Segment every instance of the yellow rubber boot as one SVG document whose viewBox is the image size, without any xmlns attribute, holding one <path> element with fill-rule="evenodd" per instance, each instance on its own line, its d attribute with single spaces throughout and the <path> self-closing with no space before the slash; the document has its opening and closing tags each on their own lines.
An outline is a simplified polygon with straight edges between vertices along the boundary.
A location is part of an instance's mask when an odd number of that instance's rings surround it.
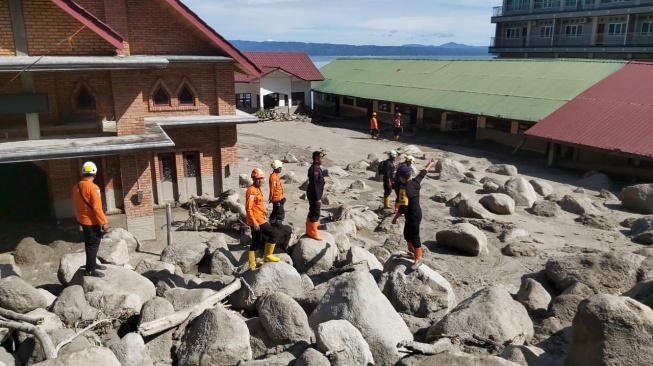
<svg viewBox="0 0 653 366">
<path fill-rule="evenodd" d="M 266 243 L 264 253 L 265 253 L 264 258 L 264 262 L 279 262 L 280 258 L 276 256 L 273 255 L 274 250 L 276 245 L 275 243 Z"/>
<path fill-rule="evenodd" d="M 389 197 L 384 197 L 384 208 L 391 208 L 390 203 L 390 197 L 388 196 Z"/>
<path fill-rule="evenodd" d="M 249 251 L 248 254 L 248 261 L 250 269 L 253 270 L 257 269 L 260 265 L 256 262 L 256 251 Z"/>
</svg>

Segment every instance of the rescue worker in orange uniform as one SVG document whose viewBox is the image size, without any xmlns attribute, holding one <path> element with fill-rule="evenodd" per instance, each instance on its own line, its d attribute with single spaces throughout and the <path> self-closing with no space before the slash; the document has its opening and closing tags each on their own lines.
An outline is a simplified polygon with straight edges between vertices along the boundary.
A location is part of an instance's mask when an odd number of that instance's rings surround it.
<svg viewBox="0 0 653 366">
<path fill-rule="evenodd" d="M 397 112 L 393 123 L 394 133 L 394 141 L 399 141 L 400 136 L 403 131 L 403 124 L 401 118 L 401 113 Z"/>
<path fill-rule="evenodd" d="M 262 241 L 264 235 L 268 238 L 268 242 L 266 242 L 264 250 L 264 262 L 278 262 L 279 258 L 273 255 L 276 244 L 276 234 L 274 228 L 266 221 L 267 212 L 264 198 L 261 187 L 265 174 L 261 169 L 255 168 L 250 175 L 254 182 L 248 188 L 246 192 L 246 222 L 251 228 L 252 239 L 248 256 L 249 269 L 253 270 L 260 266 L 256 261 L 256 253 Z"/>
<path fill-rule="evenodd" d="M 283 188 L 279 176 L 283 166 L 281 160 L 275 160 L 270 164 L 274 171 L 270 174 L 269 183 L 270 192 L 269 197 L 269 201 L 273 206 L 272 213 L 270 214 L 269 221 L 274 227 L 280 227 L 282 224 L 285 217 L 285 212 L 284 207 L 286 199 L 285 200 Z"/>
<path fill-rule="evenodd" d="M 77 222 L 82 226 L 84 236 L 86 260 L 85 271 L 86 276 L 103 277 L 106 275 L 97 270 L 106 270 L 106 267 L 97 264 L 97 256 L 102 236 L 109 228 L 108 221 L 103 211 L 102 207 L 101 192 L 99 188 L 94 182 L 97 172 L 97 166 L 92 162 L 85 162 L 82 168 L 82 179 L 74 186 L 72 190 L 76 213 Z"/>
<path fill-rule="evenodd" d="M 371 137 L 377 140 L 379 139 L 379 135 L 378 122 L 376 118 L 376 112 L 373 112 L 371 117 L 370 120 L 370 129 Z"/>
<path fill-rule="evenodd" d="M 411 268 L 415 271 L 421 264 L 423 252 L 421 245 L 420 232 L 420 226 L 422 218 L 422 213 L 419 200 L 420 196 L 421 182 L 426 175 L 427 171 L 435 165 L 433 158 L 420 173 L 413 178 L 412 175 L 412 169 L 407 165 L 402 166 L 397 172 L 403 185 L 400 191 L 399 201 L 401 206 L 391 222 L 396 225 L 398 219 L 401 215 L 405 215 L 405 221 L 403 233 L 404 238 L 407 242 L 408 251 L 413 258 L 414 256 L 414 262 Z"/>
<path fill-rule="evenodd" d="M 323 240 L 319 235 L 318 224 L 320 217 L 321 206 L 325 182 L 321 166 L 323 162 L 325 154 L 319 150 L 312 153 L 313 164 L 309 168 L 307 176 L 309 183 L 307 189 L 307 199 L 309 202 L 309 210 L 306 221 L 306 234 L 312 238 L 318 240 Z"/>
</svg>

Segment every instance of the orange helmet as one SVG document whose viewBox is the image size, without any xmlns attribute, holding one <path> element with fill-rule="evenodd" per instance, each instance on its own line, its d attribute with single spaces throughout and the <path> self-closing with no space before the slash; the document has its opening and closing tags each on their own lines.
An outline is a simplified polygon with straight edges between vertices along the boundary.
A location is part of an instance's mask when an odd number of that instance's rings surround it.
<svg viewBox="0 0 653 366">
<path fill-rule="evenodd" d="M 265 173 L 260 169 L 258 168 L 254 168 L 251 174 L 251 178 L 254 179 L 264 178 L 265 177 Z"/>
</svg>

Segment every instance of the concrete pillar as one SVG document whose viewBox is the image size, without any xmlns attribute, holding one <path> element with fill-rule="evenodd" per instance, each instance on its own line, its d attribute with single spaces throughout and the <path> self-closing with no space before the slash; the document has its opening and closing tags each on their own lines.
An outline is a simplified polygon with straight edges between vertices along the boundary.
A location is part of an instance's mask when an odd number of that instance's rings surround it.
<svg viewBox="0 0 653 366">
<path fill-rule="evenodd" d="M 484 129 L 486 124 L 486 117 L 484 116 L 477 116 L 477 121 L 476 136 L 476 140 L 480 140 L 480 137 L 481 129 Z"/>
<path fill-rule="evenodd" d="M 558 147 L 558 145 L 554 143 L 550 143 L 549 149 L 548 162 L 548 166 L 552 167 L 555 165 L 556 151 Z"/>
<path fill-rule="evenodd" d="M 518 134 L 519 126 L 519 122 L 517 121 L 511 121 L 511 129 L 510 133 L 514 135 L 516 135 Z"/>
<path fill-rule="evenodd" d="M 424 108 L 422 107 L 417 107 L 417 125 L 419 126 L 423 126 L 424 124 Z"/>
<path fill-rule="evenodd" d="M 130 154 L 120 155 L 120 164 L 123 192 L 124 208 L 127 224 L 127 228 L 138 240 L 152 240 L 156 239 L 155 227 L 153 209 L 153 189 L 151 177 L 151 167 L 150 163 L 151 153 L 136 153 Z M 142 201 L 138 202 L 139 191 L 142 191 Z"/>
</svg>

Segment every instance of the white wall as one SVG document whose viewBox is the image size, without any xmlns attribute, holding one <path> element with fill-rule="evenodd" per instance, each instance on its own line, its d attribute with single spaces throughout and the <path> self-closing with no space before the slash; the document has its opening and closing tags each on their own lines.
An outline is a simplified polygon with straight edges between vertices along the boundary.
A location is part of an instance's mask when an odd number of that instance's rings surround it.
<svg viewBox="0 0 653 366">
<path fill-rule="evenodd" d="M 235 94 L 250 93 L 252 98 L 252 108 L 259 108 L 263 96 L 274 93 L 279 93 L 279 106 L 285 106 L 284 94 L 288 96 L 289 103 L 291 99 L 292 92 L 303 92 L 305 103 L 308 107 L 312 106 L 312 95 L 310 82 L 298 81 L 292 81 L 293 77 L 283 72 L 275 71 L 261 79 L 260 82 L 244 83 L 235 83 Z M 259 99 L 256 98 L 258 94 Z"/>
</svg>

